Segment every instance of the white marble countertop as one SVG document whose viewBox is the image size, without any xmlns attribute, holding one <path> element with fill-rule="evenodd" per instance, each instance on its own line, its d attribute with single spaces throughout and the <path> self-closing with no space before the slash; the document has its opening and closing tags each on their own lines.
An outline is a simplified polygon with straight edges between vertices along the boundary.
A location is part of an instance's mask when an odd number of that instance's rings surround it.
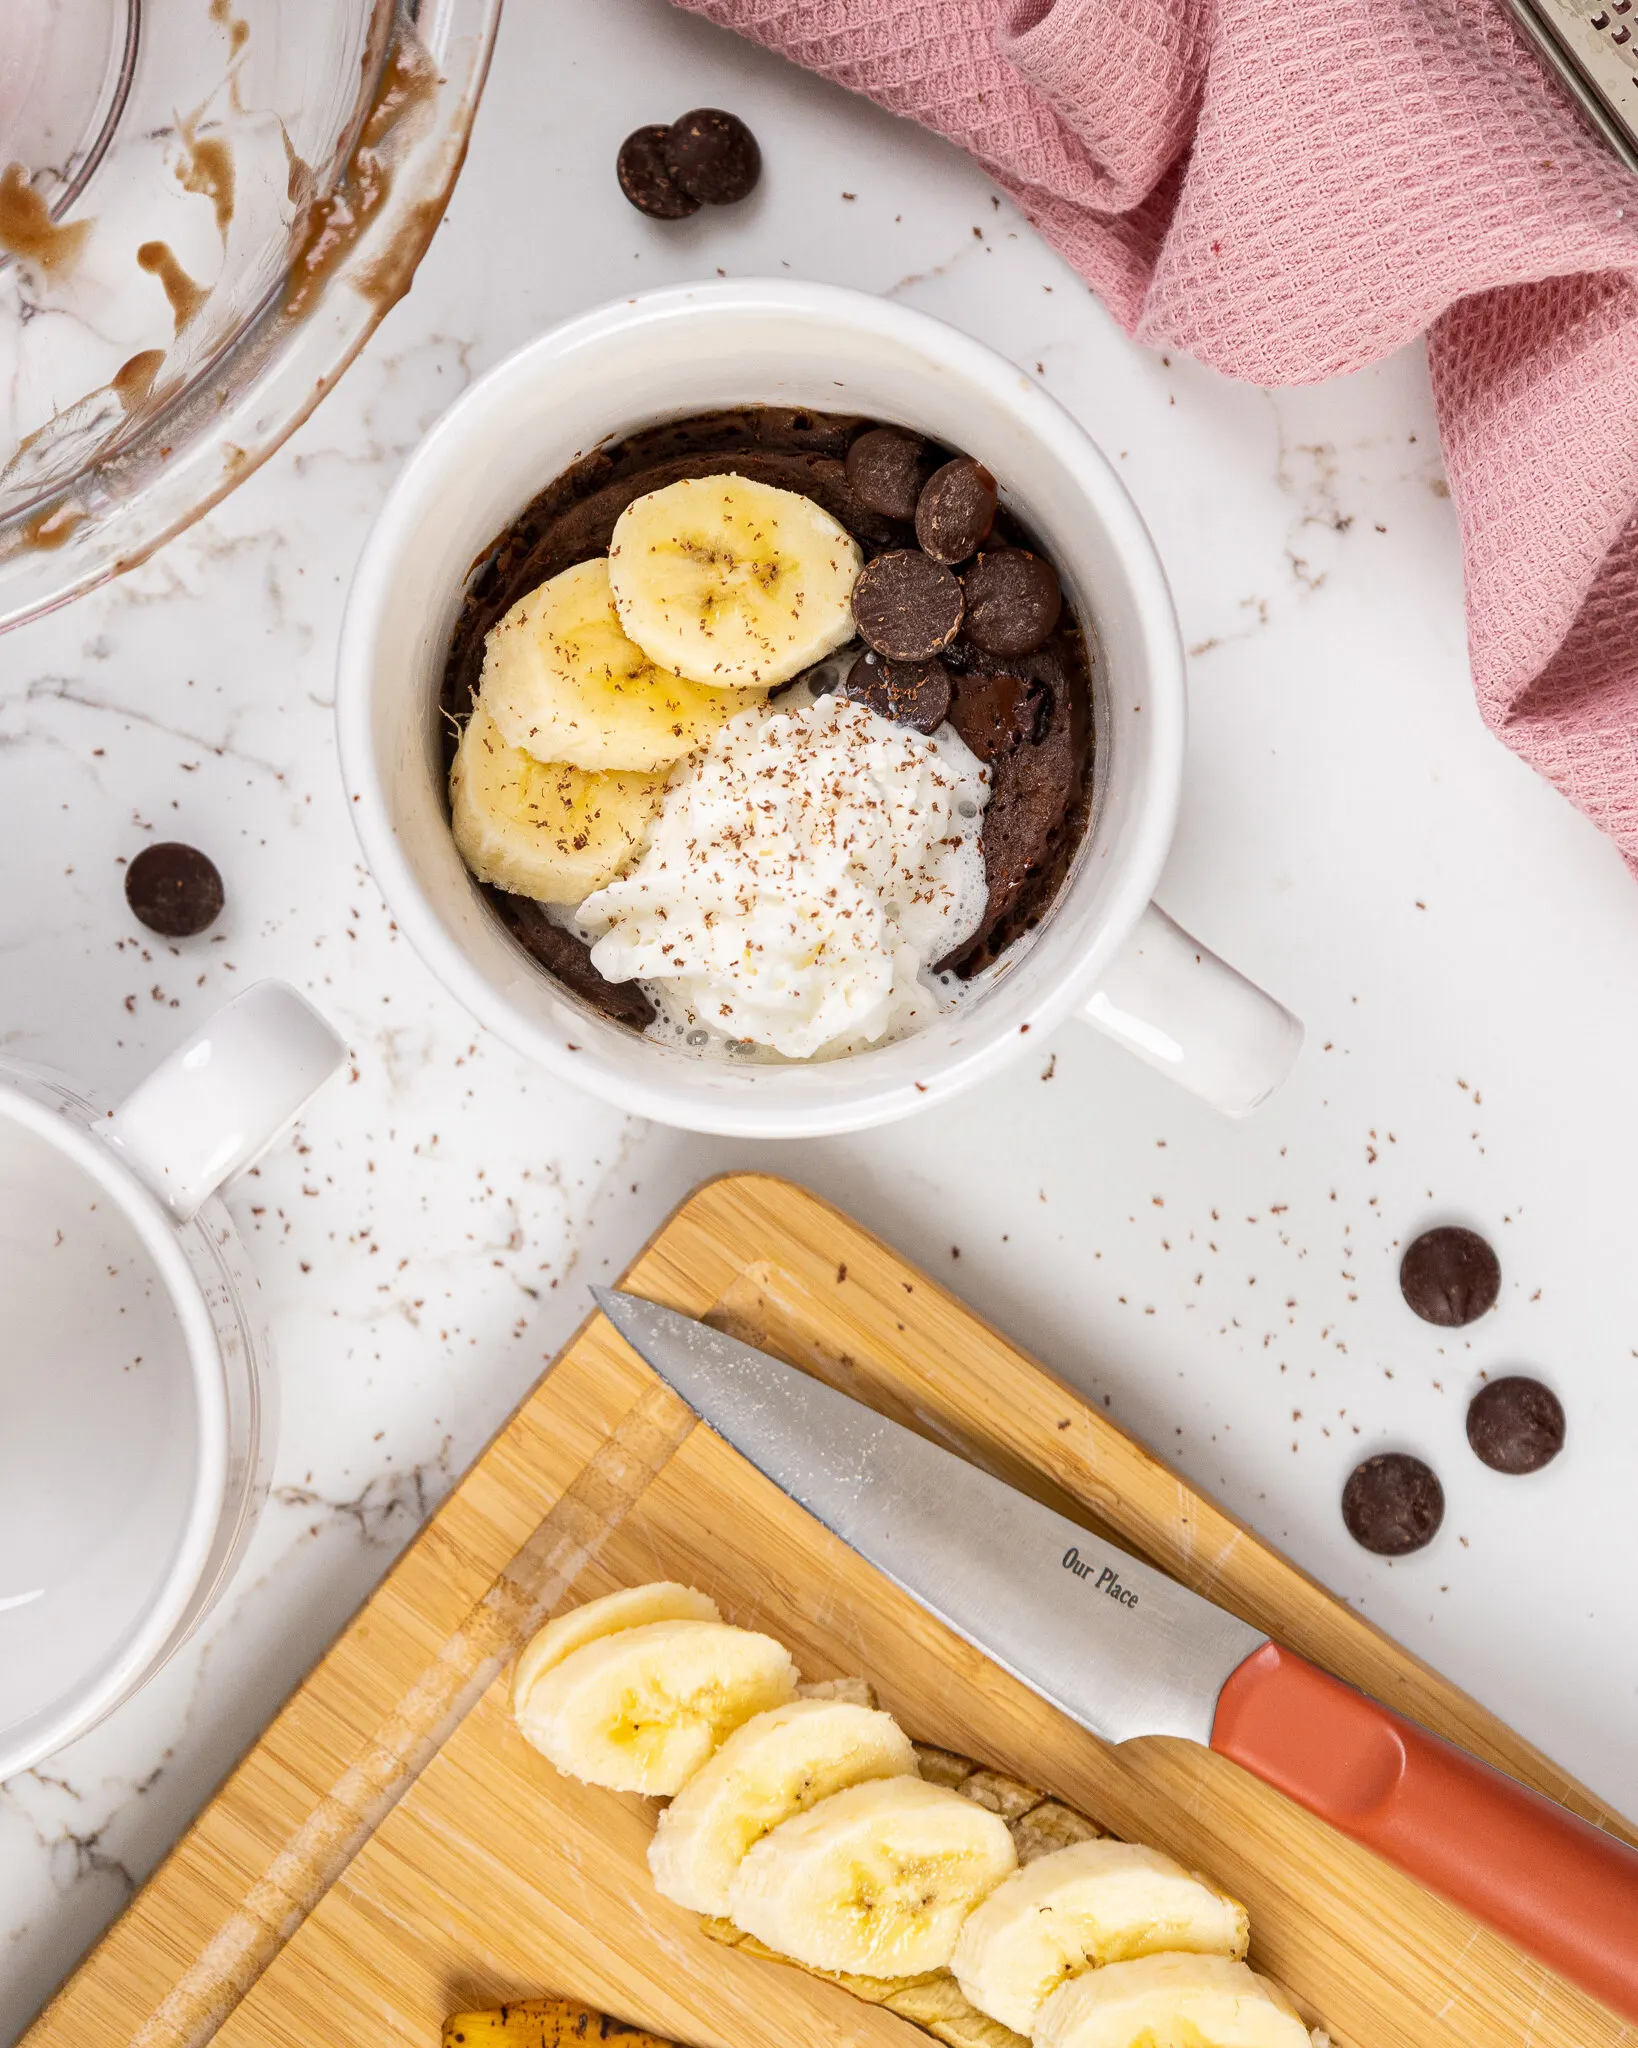
<svg viewBox="0 0 1638 2048">
<path fill-rule="evenodd" d="M 970 163 L 945 146 L 653 0 L 566 0 L 510 9 L 463 183 L 411 294 L 296 440 L 214 514 L 126 580 L 0 642 L 0 1045 L 116 1092 L 249 975 L 288 975 L 350 1038 L 357 1068 L 229 1203 L 261 1267 L 282 1365 L 284 1420 L 273 1493 L 239 1580 L 199 1637 L 140 1698 L 64 1755 L 0 1788 L 0 2039 L 9 2041 L 113 1915 L 582 1317 L 585 1282 L 617 1270 L 693 1184 L 735 1164 L 786 1172 L 856 1212 L 1380 1623 L 1494 1707 L 1627 1812 L 1638 1815 L 1632 1447 L 1638 1440 L 1638 1301 L 1630 1246 L 1638 1108 L 1627 1065 L 1638 1006 L 1638 892 L 1613 848 L 1483 730 L 1468 689 L 1457 545 L 1419 352 L 1333 385 L 1269 395 L 1136 350 Z M 350 564 L 406 450 L 472 376 L 556 320 L 621 292 L 722 272 L 796 273 L 896 296 L 971 329 L 1040 376 L 1118 460 L 1171 570 L 1190 648 L 1193 716 L 1183 820 L 1160 900 L 1306 1018 L 1309 1048 L 1279 1099 L 1232 1127 L 1074 1024 L 989 1093 L 896 1129 L 798 1146 L 712 1140 L 640 1124 L 527 1068 L 456 1009 L 393 931 L 356 851 L 333 758 L 332 652 Z M 615 188 L 613 154 L 629 128 L 703 102 L 741 111 L 764 142 L 765 182 L 747 206 L 670 227 L 639 219 Z M 1500 1310 L 1464 1336 L 1418 1324 L 1397 1296 L 1395 1246 L 1437 1217 L 1471 1222 L 1498 1244 L 1506 1272 Z M 1338 1519 L 1341 1481 L 1361 1454 L 1413 1448 L 1441 1471 L 1450 1511 L 1433 1547 L 1394 1566 L 1357 1550 Z M 1463 1411 L 1481 1368 L 1537 1370 L 1565 1399 L 1570 1447 L 1533 1480 L 1494 1476 L 1465 1447 Z M 205 847 L 227 878 L 221 943 L 154 944 L 128 918 L 117 863 L 157 835 Z"/>
</svg>

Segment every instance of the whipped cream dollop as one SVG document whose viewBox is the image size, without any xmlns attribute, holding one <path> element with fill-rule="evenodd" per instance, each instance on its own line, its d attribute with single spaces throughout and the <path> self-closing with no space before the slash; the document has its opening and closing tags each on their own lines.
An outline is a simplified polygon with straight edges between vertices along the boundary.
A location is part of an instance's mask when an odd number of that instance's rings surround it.
<svg viewBox="0 0 1638 2048">
<path fill-rule="evenodd" d="M 936 1008 L 927 971 L 978 930 L 987 897 L 980 833 L 989 773 L 948 724 L 929 737 L 834 695 L 789 712 L 746 711 L 721 727 L 703 758 L 675 771 L 643 855 L 628 873 L 584 900 L 576 916 L 598 971 L 611 981 L 642 980 L 673 1020 L 798 1058 L 879 1041 Z"/>
</svg>

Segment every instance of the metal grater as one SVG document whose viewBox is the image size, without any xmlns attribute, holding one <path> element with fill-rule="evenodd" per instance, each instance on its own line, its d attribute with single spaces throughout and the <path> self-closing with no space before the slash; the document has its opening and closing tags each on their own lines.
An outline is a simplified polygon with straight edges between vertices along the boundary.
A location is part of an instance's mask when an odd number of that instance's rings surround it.
<svg viewBox="0 0 1638 2048">
<path fill-rule="evenodd" d="M 1585 118 L 1629 169 L 1638 173 L 1638 0 L 1506 0 L 1513 16 L 1573 97 Z"/>
</svg>

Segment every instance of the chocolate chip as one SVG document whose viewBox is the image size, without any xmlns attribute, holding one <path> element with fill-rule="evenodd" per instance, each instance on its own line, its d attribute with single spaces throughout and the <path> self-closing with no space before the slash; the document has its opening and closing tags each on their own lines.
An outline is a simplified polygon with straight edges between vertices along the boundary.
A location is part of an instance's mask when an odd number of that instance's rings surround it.
<svg viewBox="0 0 1638 2048">
<path fill-rule="evenodd" d="M 902 546 L 910 536 L 906 522 L 890 518 L 867 507 L 846 481 L 845 474 L 840 474 L 838 482 L 820 499 L 817 492 L 812 493 L 851 534 L 867 544 L 867 552 L 875 552 L 885 547 Z M 835 468 L 841 473 L 841 464 Z"/>
<path fill-rule="evenodd" d="M 926 466 L 925 444 L 918 438 L 893 427 L 878 427 L 861 434 L 848 448 L 845 459 L 846 479 L 855 496 L 867 509 L 898 522 L 914 521 Z"/>
<path fill-rule="evenodd" d="M 855 584 L 852 601 L 854 620 L 865 642 L 880 655 L 897 662 L 923 662 L 932 659 L 951 641 L 962 623 L 962 587 L 950 570 L 919 551 L 902 549 L 886 552 L 865 565 Z"/>
<path fill-rule="evenodd" d="M 979 550 L 993 526 L 997 504 L 997 487 L 994 475 L 970 457 L 958 456 L 935 471 L 923 488 L 914 511 L 916 534 L 922 549 L 935 560 L 950 566 L 967 560 Z"/>
<path fill-rule="evenodd" d="M 982 760 L 992 761 L 1035 737 L 1039 709 L 1044 709 L 1050 721 L 1051 698 L 1042 684 L 1038 696 L 1032 695 L 1032 686 L 1026 679 L 1013 675 L 970 674 L 961 678 L 949 716 L 953 727 L 972 752 Z"/>
<path fill-rule="evenodd" d="M 206 855 L 191 846 L 176 842 L 162 842 L 147 847 L 132 860 L 125 875 L 125 892 L 129 907 L 143 925 L 166 938 L 191 937 L 204 931 L 216 920 L 224 905 L 224 889 L 219 871 Z"/>
<path fill-rule="evenodd" d="M 666 144 L 671 132 L 667 126 L 655 124 L 641 127 L 628 136 L 621 146 L 616 166 L 621 191 L 632 205 L 650 218 L 671 220 L 689 217 L 699 210 L 700 201 L 683 190 L 672 177 L 666 162 Z"/>
<path fill-rule="evenodd" d="M 1465 1422 L 1470 1446 L 1482 1463 L 1499 1472 L 1516 1475 L 1539 1471 L 1563 1449 L 1566 1433 L 1565 1411 L 1555 1394 L 1541 1382 L 1525 1375 L 1511 1375 L 1490 1382 L 1472 1399 Z"/>
<path fill-rule="evenodd" d="M 983 553 L 962 580 L 967 608 L 966 635 L 977 647 L 995 656 L 1012 658 L 1035 651 L 1051 636 L 1062 611 L 1061 583 L 1050 564 L 1026 550 L 1009 548 Z"/>
<path fill-rule="evenodd" d="M 1409 1307 L 1423 1320 L 1444 1327 L 1459 1327 L 1475 1321 L 1493 1307 L 1498 1297 L 1501 1277 L 1498 1259 L 1492 1247 L 1476 1232 L 1457 1226 L 1440 1226 L 1420 1235 L 1406 1250 L 1400 1268 L 1400 1289 Z"/>
<path fill-rule="evenodd" d="M 708 107 L 691 110 L 671 125 L 664 142 L 664 162 L 672 180 L 691 200 L 713 205 L 735 204 L 748 196 L 758 181 L 761 167 L 760 149 L 750 129 L 735 114 Z"/>
<path fill-rule="evenodd" d="M 905 663 L 884 660 L 870 651 L 859 656 L 850 669 L 842 691 L 847 699 L 867 706 L 889 720 L 931 734 L 945 721 L 951 705 L 951 678 L 941 662 Z"/>
<path fill-rule="evenodd" d="M 1438 1476 L 1420 1459 L 1400 1452 L 1375 1455 L 1357 1466 L 1346 1483 L 1342 1499 L 1342 1515 L 1349 1532 L 1362 1547 L 1380 1556 L 1403 1556 L 1426 1546 L 1437 1532 L 1444 1517 L 1444 1495 Z"/>
</svg>

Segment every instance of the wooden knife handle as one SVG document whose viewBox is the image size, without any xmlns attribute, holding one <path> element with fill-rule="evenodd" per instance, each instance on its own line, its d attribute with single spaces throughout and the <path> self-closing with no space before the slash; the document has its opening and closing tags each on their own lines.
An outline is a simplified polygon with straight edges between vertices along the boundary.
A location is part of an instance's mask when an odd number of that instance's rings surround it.
<svg viewBox="0 0 1638 2048">
<path fill-rule="evenodd" d="M 1210 1746 L 1465 1910 L 1630 2021 L 1638 2024 L 1638 1851 L 1274 1644 L 1266 1644 L 1232 1674 L 1219 1697 Z"/>
</svg>

